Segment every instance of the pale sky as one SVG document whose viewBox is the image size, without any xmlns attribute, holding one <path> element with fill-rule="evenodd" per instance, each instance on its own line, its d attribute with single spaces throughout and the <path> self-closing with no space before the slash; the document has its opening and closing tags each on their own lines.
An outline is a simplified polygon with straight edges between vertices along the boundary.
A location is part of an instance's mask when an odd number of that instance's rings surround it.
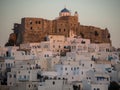
<svg viewBox="0 0 120 90">
<path fill-rule="evenodd" d="M 3 46 L 7 41 L 10 33 L 12 33 L 12 31 L 14 23 L 19 23 L 21 22 L 21 18 L 26 17 L 35 17 L 47 19 L 52 20 L 59 16 L 59 12 L 66 6 L 66 8 L 70 10 L 73 15 L 75 11 L 77 11 L 79 15 L 79 21 L 81 25 L 90 25 L 102 28 L 108 28 L 111 35 L 112 45 L 116 47 L 120 47 L 120 0 L 0 0 L 0 46 Z"/>
</svg>

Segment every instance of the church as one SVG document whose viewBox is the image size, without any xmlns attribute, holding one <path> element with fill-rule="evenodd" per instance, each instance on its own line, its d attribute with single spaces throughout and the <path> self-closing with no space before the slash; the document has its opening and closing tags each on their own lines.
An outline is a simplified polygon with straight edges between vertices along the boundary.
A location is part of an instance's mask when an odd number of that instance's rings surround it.
<svg viewBox="0 0 120 90">
<path fill-rule="evenodd" d="M 29 43 L 45 41 L 47 36 L 50 35 L 64 35 L 66 37 L 71 37 L 80 36 L 81 38 L 90 39 L 91 43 L 110 43 L 111 45 L 110 34 L 108 28 L 102 29 L 98 27 L 93 26 L 89 26 L 81 25 L 79 20 L 79 16 L 77 12 L 77 10 L 72 16 L 72 13 L 67 8 L 63 8 L 59 13 L 59 17 L 58 17 L 53 20 L 49 20 L 41 18 L 27 17 L 21 19 L 21 23 L 14 23 L 13 31 L 14 32 L 10 34 L 9 39 L 5 46 L 11 46 L 16 45 L 18 46 L 23 43 Z"/>
</svg>

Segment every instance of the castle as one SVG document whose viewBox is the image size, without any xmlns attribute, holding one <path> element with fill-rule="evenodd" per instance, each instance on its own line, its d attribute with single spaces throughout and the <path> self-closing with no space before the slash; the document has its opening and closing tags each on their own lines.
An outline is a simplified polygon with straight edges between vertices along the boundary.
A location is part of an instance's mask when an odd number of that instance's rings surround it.
<svg viewBox="0 0 120 90">
<path fill-rule="evenodd" d="M 21 45 L 19 44 L 24 43 L 40 42 L 46 40 L 46 36 L 49 35 L 64 35 L 66 37 L 70 37 L 81 36 L 81 37 L 86 39 L 90 39 L 91 43 L 110 43 L 111 45 L 110 34 L 107 28 L 103 29 L 97 27 L 91 26 L 87 26 L 81 25 L 79 21 L 78 20 L 78 14 L 76 11 L 72 16 L 71 13 L 66 7 L 59 12 L 59 17 L 53 20 L 48 20 L 41 18 L 34 18 L 26 17 L 21 19 L 21 24 L 15 23 L 14 26 L 13 31 L 14 31 L 11 35 L 10 33 L 9 39 L 5 46 Z"/>
</svg>

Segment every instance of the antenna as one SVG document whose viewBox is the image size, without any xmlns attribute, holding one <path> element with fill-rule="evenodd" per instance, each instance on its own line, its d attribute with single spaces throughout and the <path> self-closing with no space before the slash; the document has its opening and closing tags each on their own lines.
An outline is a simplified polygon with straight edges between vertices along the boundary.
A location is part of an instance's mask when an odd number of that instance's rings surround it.
<svg viewBox="0 0 120 90">
<path fill-rule="evenodd" d="M 64 5 L 64 8 L 66 8 L 66 5 Z"/>
</svg>

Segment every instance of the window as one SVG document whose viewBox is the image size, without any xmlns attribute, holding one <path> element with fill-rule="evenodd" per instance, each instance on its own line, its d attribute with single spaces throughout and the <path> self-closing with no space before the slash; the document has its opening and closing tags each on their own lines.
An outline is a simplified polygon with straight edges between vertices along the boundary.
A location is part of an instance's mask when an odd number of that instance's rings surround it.
<svg viewBox="0 0 120 90">
<path fill-rule="evenodd" d="M 48 53 L 47 56 L 48 57 L 49 57 Z"/>
<path fill-rule="evenodd" d="M 98 87 L 97 90 L 100 90 Z"/>
<path fill-rule="evenodd" d="M 8 67 L 10 67 L 10 63 L 8 63 Z"/>
<path fill-rule="evenodd" d="M 36 20 L 36 25 L 38 23 Z"/>
<path fill-rule="evenodd" d="M 6 62 L 6 68 L 8 66 Z"/>
<path fill-rule="evenodd" d="M 84 64 L 81 65 L 84 67 Z"/>
<path fill-rule="evenodd" d="M 32 20 L 31 19 L 29 23 L 32 24 Z"/>
<path fill-rule="evenodd" d="M 83 71 L 81 73 L 83 76 Z"/>
<path fill-rule="evenodd" d="M 10 73 L 9 77 L 12 78 L 12 75 Z"/>
<path fill-rule="evenodd" d="M 60 49 L 60 44 L 59 47 Z"/>
<path fill-rule="evenodd" d="M 76 70 L 76 67 L 74 67 L 74 70 Z"/>
<path fill-rule="evenodd" d="M 24 75 L 25 80 L 26 79 L 26 75 Z"/>
<path fill-rule="evenodd" d="M 12 84 L 10 81 L 10 86 Z"/>
<path fill-rule="evenodd" d="M 30 73 L 30 71 L 27 72 Z"/>
<path fill-rule="evenodd" d="M 67 70 L 67 68 L 64 69 Z"/>
<path fill-rule="evenodd" d="M 61 32 L 61 29 L 59 29 L 59 32 Z"/>
<path fill-rule="evenodd" d="M 91 66 L 92 68 L 92 63 Z"/>
<path fill-rule="evenodd" d="M 31 30 L 34 28 L 30 27 Z"/>
<path fill-rule="evenodd" d="M 24 55 L 23 51 L 22 54 L 23 55 Z"/>
<path fill-rule="evenodd" d="M 94 32 L 95 36 L 98 36 L 99 35 L 97 31 Z"/>
<path fill-rule="evenodd" d="M 55 81 L 53 81 L 53 85 L 55 85 Z"/>
<path fill-rule="evenodd" d="M 40 24 L 41 24 L 40 20 L 39 23 Z"/>
<path fill-rule="evenodd" d="M 107 78 L 107 81 L 109 81 L 109 78 Z"/>
<path fill-rule="evenodd" d="M 31 85 L 28 85 L 29 89 Z"/>
<path fill-rule="evenodd" d="M 16 78 L 16 75 L 14 73 L 14 78 Z"/>
<path fill-rule="evenodd" d="M 81 44 L 85 44 L 85 41 L 81 41 Z"/>
<path fill-rule="evenodd" d="M 74 79 L 74 77 L 71 78 Z"/>
<path fill-rule="evenodd" d="M 64 28 L 64 33 L 66 31 Z"/>
<path fill-rule="evenodd" d="M 23 68 L 23 66 L 20 67 Z"/>
<path fill-rule="evenodd" d="M 20 73 L 20 71 L 17 72 Z"/>
</svg>

